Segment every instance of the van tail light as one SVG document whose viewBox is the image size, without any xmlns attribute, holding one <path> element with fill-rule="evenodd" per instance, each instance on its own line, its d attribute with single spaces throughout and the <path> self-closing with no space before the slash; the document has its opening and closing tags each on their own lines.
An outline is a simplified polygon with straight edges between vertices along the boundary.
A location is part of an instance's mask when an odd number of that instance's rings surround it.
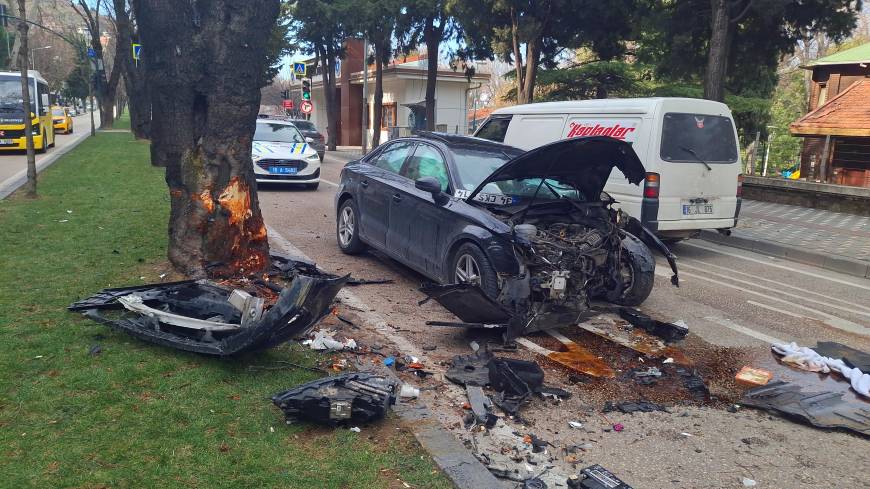
<svg viewBox="0 0 870 489">
<path fill-rule="evenodd" d="M 744 176 L 743 174 L 739 174 L 738 176 L 737 183 L 736 196 L 738 197 L 742 197 L 742 189 L 744 180 Z"/>
<path fill-rule="evenodd" d="M 652 198 L 657 199 L 659 196 L 660 174 L 656 173 L 650 172 L 646 174 L 643 193 L 644 198 Z"/>
</svg>

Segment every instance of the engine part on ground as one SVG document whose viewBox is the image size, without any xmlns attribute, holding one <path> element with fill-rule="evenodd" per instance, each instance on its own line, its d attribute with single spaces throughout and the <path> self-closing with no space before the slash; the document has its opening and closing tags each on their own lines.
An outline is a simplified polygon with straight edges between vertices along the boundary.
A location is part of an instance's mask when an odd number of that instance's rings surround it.
<svg viewBox="0 0 870 489">
<path fill-rule="evenodd" d="M 854 431 L 865 436 L 870 436 L 870 411 L 865 400 L 853 396 L 853 399 L 844 399 L 849 392 L 811 391 L 805 390 L 800 384 L 776 381 L 746 392 L 739 404 L 778 412 L 801 420 L 814 426 L 822 428 L 837 428 Z"/>
<path fill-rule="evenodd" d="M 597 464 L 583 469 L 580 475 L 569 478 L 567 482 L 567 486 L 572 489 L 632 489 L 632 487 L 622 481 L 609 471 L 601 466 Z"/>
<path fill-rule="evenodd" d="M 369 422 L 383 417 L 391 405 L 395 404 L 397 383 L 385 377 L 364 373 L 350 373 L 313 381 L 272 396 L 273 403 L 283 411 L 288 423 L 304 420 L 330 425 L 345 423 L 359 424 Z"/>
<path fill-rule="evenodd" d="M 628 401 L 616 402 L 610 401 L 606 402 L 601 412 L 607 413 L 615 411 L 619 411 L 625 414 L 628 414 L 636 412 L 655 412 L 653 411 L 669 412 L 667 408 L 663 405 L 644 400 L 640 400 L 636 401 Z"/>
<path fill-rule="evenodd" d="M 624 307 L 619 309 L 619 315 L 624 319 L 634 326 L 642 329 L 660 338 L 667 343 L 683 340 L 688 334 L 689 330 L 685 325 L 676 323 L 669 323 L 656 320 L 642 313 L 636 309 Z"/>
<path fill-rule="evenodd" d="M 283 288 L 272 282 L 244 281 L 252 290 L 247 291 L 206 280 L 195 280 L 105 289 L 92 296 L 70 305 L 69 310 L 82 312 L 86 317 L 145 341 L 182 350 L 217 356 L 227 356 L 268 349 L 305 334 L 321 319 L 329 313 L 332 301 L 349 278 L 330 275 L 316 269 L 314 275 L 306 275 L 287 258 L 273 257 L 284 271 L 273 272 L 287 275 L 289 283 Z M 108 315 L 106 311 L 121 311 L 117 314 Z"/>
</svg>

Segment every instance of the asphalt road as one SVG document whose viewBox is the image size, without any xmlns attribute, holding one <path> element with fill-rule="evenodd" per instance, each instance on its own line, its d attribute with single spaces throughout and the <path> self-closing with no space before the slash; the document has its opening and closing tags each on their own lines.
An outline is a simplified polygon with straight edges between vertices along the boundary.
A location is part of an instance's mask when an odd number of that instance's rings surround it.
<svg viewBox="0 0 870 489">
<path fill-rule="evenodd" d="M 826 432 L 750 410 L 732 414 L 717 406 L 679 408 L 682 414 L 638 413 L 622 421 L 633 433 L 621 437 L 600 430 L 607 425 L 590 405 L 610 398 L 569 382 L 559 368 L 546 370 L 548 377 L 577 394 L 558 409 L 544 403 L 525 415 L 538 432 L 563 444 L 593 442 L 595 449 L 583 453 L 583 461 L 607 465 L 637 487 L 742 487 L 741 477 L 759 480 L 759 487 L 843 487 L 867 484 L 858 468 L 868 447 L 866 440 L 841 432 Z M 824 340 L 837 341 L 870 352 L 870 281 L 693 239 L 672 247 L 679 260 L 681 286 L 677 289 L 669 284 L 670 271 L 664 259 L 658 259 L 656 287 L 641 309 L 660 320 L 684 320 L 689 326 L 693 340 L 711 353 L 740 363 L 769 368 L 775 366 L 768 349 L 771 342 L 790 341 L 809 346 Z M 394 333 L 427 353 L 423 362 L 437 370 L 455 354 L 469 354 L 468 341 L 475 335 L 453 329 L 426 327 L 426 320 L 456 320 L 434 301 L 419 307 L 417 302 L 424 297 L 416 289 L 424 278 L 396 262 L 371 251 L 355 258 L 341 254 L 336 243 L 333 195 L 341 167 L 349 158 L 341 154 L 327 153 L 318 192 L 271 186 L 260 189 L 260 203 L 268 226 L 328 270 L 370 279 L 387 278 L 395 280 L 394 284 L 357 287 L 352 292 L 390 325 Z M 464 400 L 462 390 L 440 385 L 434 388 L 440 395 L 425 399 L 438 410 L 444 425 L 455 427 L 462 414 L 455 409 Z M 567 433 L 566 422 L 577 418 L 593 429 Z M 370 342 L 389 341 L 367 332 L 353 332 Z M 540 346 L 553 348 L 549 338 L 536 337 L 529 340 Z M 724 386 L 733 374 L 728 369 L 721 380 Z M 713 357 L 706 365 L 711 369 L 718 360 Z M 744 440 L 757 437 L 755 445 Z"/>
<path fill-rule="evenodd" d="M 73 134 L 58 134 L 56 137 L 56 146 L 41 154 L 36 154 L 37 166 L 43 160 L 50 157 L 55 153 L 77 140 L 87 136 L 90 131 L 90 114 L 84 114 L 73 118 L 74 130 Z M 22 151 L 4 151 L 0 153 L 0 184 L 16 176 L 21 172 L 26 170 L 26 153 Z M 99 115 L 95 112 L 95 124 L 99 126 Z"/>
</svg>

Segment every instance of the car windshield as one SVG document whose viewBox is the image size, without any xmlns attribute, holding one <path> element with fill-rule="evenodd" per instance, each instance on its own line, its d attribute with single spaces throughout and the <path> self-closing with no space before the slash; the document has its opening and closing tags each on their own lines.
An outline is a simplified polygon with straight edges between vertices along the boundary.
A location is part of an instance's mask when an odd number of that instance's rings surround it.
<svg viewBox="0 0 870 489">
<path fill-rule="evenodd" d="M 52 109 L 52 114 L 56 116 L 64 116 L 65 114 L 63 109 L 62 109 L 54 108 L 56 109 Z"/>
<path fill-rule="evenodd" d="M 316 128 L 313 123 L 312 123 L 308 121 L 294 120 L 293 123 L 299 130 L 310 131 L 316 131 Z"/>
<path fill-rule="evenodd" d="M 671 162 L 716 163 L 735 163 L 738 159 L 737 146 L 732 121 L 729 117 L 700 114 L 675 113 L 667 113 L 664 117 L 660 154 L 663 160 Z"/>
<path fill-rule="evenodd" d="M 510 160 L 522 154 L 521 150 L 508 147 L 502 148 L 454 147 L 452 151 L 457 171 L 457 178 L 458 188 L 470 191 L 476 188 L 487 177 Z"/>
<path fill-rule="evenodd" d="M 304 138 L 297 128 L 291 125 L 272 123 L 265 123 L 257 122 L 254 137 L 254 141 L 269 142 L 300 143 L 306 142 Z"/>
</svg>

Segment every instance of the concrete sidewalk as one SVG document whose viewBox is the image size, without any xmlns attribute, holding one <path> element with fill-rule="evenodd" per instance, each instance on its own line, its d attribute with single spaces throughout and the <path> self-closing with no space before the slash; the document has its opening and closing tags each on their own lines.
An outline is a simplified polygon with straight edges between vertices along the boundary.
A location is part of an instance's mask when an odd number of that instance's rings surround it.
<svg viewBox="0 0 870 489">
<path fill-rule="evenodd" d="M 730 238 L 714 232 L 702 232 L 702 238 L 722 244 L 743 248 L 769 255 L 776 256 L 856 276 L 870 278 L 870 217 L 866 217 L 811 208 L 757 201 L 744 200 L 740 214 L 737 228 L 733 229 Z"/>
</svg>

